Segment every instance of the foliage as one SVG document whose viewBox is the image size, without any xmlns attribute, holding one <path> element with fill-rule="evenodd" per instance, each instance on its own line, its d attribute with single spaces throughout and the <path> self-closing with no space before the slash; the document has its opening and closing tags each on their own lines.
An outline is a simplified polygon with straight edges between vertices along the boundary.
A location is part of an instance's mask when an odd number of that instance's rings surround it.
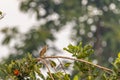
<svg viewBox="0 0 120 80">
<path fill-rule="evenodd" d="M 55 39 L 54 32 L 57 32 L 63 29 L 68 22 L 69 22 L 73 23 L 70 36 L 72 40 L 74 40 L 78 45 L 78 46 L 69 45 L 68 48 L 63 48 L 66 50 L 71 53 L 76 59 L 82 59 L 86 60 L 90 62 L 94 62 L 93 58 L 96 58 L 98 62 L 99 63 L 103 65 L 108 65 L 108 61 L 109 57 L 110 57 L 114 58 L 119 50 L 120 45 L 120 25 L 119 27 L 120 21 L 120 6 L 119 4 L 120 0 L 69 0 L 69 3 L 68 0 L 23 0 L 21 1 L 20 2 L 20 10 L 25 13 L 29 13 L 35 15 L 36 18 L 38 22 L 38 24 L 33 24 L 28 32 L 24 33 L 21 33 L 17 27 L 9 28 L 5 28 L 1 30 L 1 33 L 4 34 L 4 39 L 2 40 L 2 44 L 8 46 L 12 43 L 11 42 L 15 40 L 15 44 L 12 48 L 10 53 L 16 53 L 14 54 L 10 54 L 9 58 L 5 60 L 7 64 L 8 63 L 9 63 L 11 59 L 15 60 L 16 59 L 20 59 L 24 57 L 25 57 L 26 53 L 29 52 L 35 57 L 34 55 L 34 51 L 35 51 L 42 46 L 47 44 L 47 41 L 53 42 Z M 79 61 L 75 60 L 73 69 L 74 69 L 73 73 L 71 77 L 71 78 L 76 80 L 80 78 L 81 79 L 109 79 L 109 77 L 114 80 L 118 79 L 118 75 L 119 71 L 117 65 L 118 67 L 119 62 L 119 58 L 117 58 L 115 62 L 114 62 L 109 66 L 113 65 L 113 73 L 115 74 L 109 74 L 97 68 L 96 68 L 90 64 L 87 64 L 83 62 L 79 63 Z M 95 54 L 93 54 L 93 49 L 92 51 L 91 46 L 87 45 L 83 47 L 80 46 L 82 46 L 81 42 L 79 45 L 79 40 L 83 42 L 83 44 L 88 43 L 92 44 L 93 48 L 94 48 Z M 50 64 L 53 68 L 58 65 L 53 61 L 50 61 Z M 16 69 L 15 72 L 17 74 L 19 73 Z M 66 63 L 67 66 L 71 64 L 67 63 Z M 66 76 L 64 74 L 58 73 L 59 74 Z M 45 21 L 42 24 L 41 21 Z M 93 75 L 92 73 L 91 69 L 92 71 L 93 69 Z M 2 14 L 0 11 L 0 15 Z M 53 49 L 55 49 L 53 45 Z M 90 55 L 92 55 L 92 59 Z M 54 73 L 52 73 L 53 75 L 54 77 Z M 81 68 L 78 67 L 83 67 Z M 48 79 L 50 78 L 49 76 Z"/>
<path fill-rule="evenodd" d="M 4 69 L 2 69 L 2 70 L 6 76 L 5 80 L 8 80 L 9 78 L 13 80 L 22 80 L 26 78 L 27 79 L 28 78 L 29 80 L 29 78 L 33 80 L 36 80 L 36 74 L 39 74 L 37 75 L 42 76 L 41 72 L 38 70 L 43 66 L 39 64 L 38 64 L 37 60 L 31 57 L 33 56 L 29 54 L 27 55 L 26 56 L 26 57 L 22 59 L 14 60 L 16 61 L 11 61 L 11 63 L 10 64 L 6 64 L 4 65 Z"/>
<path fill-rule="evenodd" d="M 1 69 L 6 76 L 2 79 L 9 80 L 7 79 L 18 80 L 41 80 L 39 79 L 48 80 L 62 80 L 60 79 L 67 80 L 84 80 L 82 79 L 89 80 L 119 80 L 120 78 L 120 74 L 119 76 L 120 70 L 120 53 L 118 53 L 118 57 L 112 62 L 112 67 L 111 69 L 95 64 L 94 64 L 92 59 L 90 59 L 90 54 L 94 52 L 93 51 L 92 46 L 88 45 L 82 46 L 82 43 L 78 44 L 80 45 L 75 46 L 71 44 L 66 48 L 64 48 L 64 49 L 72 54 L 72 57 L 58 56 L 47 56 L 35 58 L 33 57 L 32 56 L 30 53 L 25 56 L 27 57 L 20 59 L 11 61 L 11 63 L 7 64 L 6 63 L 2 69 L 1 67 Z M 74 64 L 72 68 L 75 69 L 75 74 L 73 75 L 66 71 L 67 68 L 71 67 L 72 61 L 74 61 Z M 42 72 L 42 69 L 46 69 L 45 68 L 49 71 L 46 71 L 47 75 L 46 77 Z M 59 60 L 58 60 L 59 58 L 64 59 L 66 59 L 66 62 L 62 62 Z M 57 59 L 60 63 L 60 65 L 55 62 L 56 61 L 52 59 Z M 58 70 L 57 67 L 58 67 L 61 66 L 61 69 L 63 70 Z M 53 69 L 54 69 L 54 71 L 50 71 Z M 70 59 L 71 61 L 71 62 L 69 61 Z"/>
<path fill-rule="evenodd" d="M 54 41 L 55 39 L 54 32 L 57 32 L 61 30 L 68 22 L 72 22 L 74 24 L 72 28 L 71 35 L 71 39 L 75 41 L 77 43 L 80 41 L 82 41 L 84 45 L 87 42 L 92 44 L 96 53 L 95 56 L 98 60 L 99 58 L 99 62 L 106 62 L 110 56 L 115 57 L 115 54 L 112 53 L 117 53 L 117 51 L 119 51 L 118 47 L 120 47 L 120 43 L 119 39 L 120 34 L 119 29 L 120 29 L 119 25 L 120 23 L 119 21 L 120 17 L 120 13 L 119 9 L 120 9 L 119 3 L 120 1 L 118 0 L 99 0 L 101 1 L 95 0 L 69 0 L 69 2 L 66 0 L 22 0 L 24 1 L 20 1 L 20 10 L 25 13 L 30 13 L 34 15 L 38 21 L 38 24 L 33 24 L 28 32 L 24 33 L 23 34 L 18 31 L 17 33 L 12 30 L 15 28 L 11 29 L 5 28 L 2 30 L 1 31 L 5 36 L 2 42 L 3 45 L 9 45 L 12 41 L 13 39 L 18 40 L 13 47 L 14 51 L 13 50 L 9 53 L 19 53 L 20 51 L 22 55 L 19 55 L 15 56 L 11 54 L 9 59 L 7 60 L 9 61 L 10 58 L 16 58 L 20 57 L 20 58 L 24 57 L 24 54 L 28 52 L 30 52 L 31 53 L 47 43 L 47 41 Z M 39 23 L 39 21 L 41 22 L 41 20 L 45 21 L 44 23 Z M 7 32 L 2 32 L 5 30 Z M 11 32 L 13 33 L 9 33 L 9 31 Z M 34 41 L 34 45 L 32 44 Z M 101 57 L 102 55 L 102 59 Z"/>
<path fill-rule="evenodd" d="M 78 58 L 83 58 L 87 57 L 93 53 L 93 49 L 90 49 L 93 47 L 91 45 L 87 45 L 83 47 L 82 48 L 82 43 L 81 43 L 77 46 L 73 46 L 71 43 L 68 47 L 68 49 L 66 48 L 63 49 L 73 54 L 73 56 L 77 57 Z"/>
</svg>

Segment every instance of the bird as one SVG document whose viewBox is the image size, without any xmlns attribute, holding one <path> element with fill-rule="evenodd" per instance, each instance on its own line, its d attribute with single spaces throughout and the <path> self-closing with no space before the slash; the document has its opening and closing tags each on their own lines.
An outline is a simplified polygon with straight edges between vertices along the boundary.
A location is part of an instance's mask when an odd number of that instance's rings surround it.
<svg viewBox="0 0 120 80">
<path fill-rule="evenodd" d="M 43 47 L 39 54 L 40 54 L 40 57 L 43 57 L 47 50 L 48 46 L 47 45 Z"/>
</svg>

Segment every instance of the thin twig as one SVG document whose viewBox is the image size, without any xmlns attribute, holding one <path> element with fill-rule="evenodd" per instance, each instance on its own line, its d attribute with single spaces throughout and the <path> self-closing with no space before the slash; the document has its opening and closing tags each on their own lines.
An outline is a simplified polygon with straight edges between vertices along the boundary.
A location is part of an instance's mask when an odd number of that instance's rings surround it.
<svg viewBox="0 0 120 80">
<path fill-rule="evenodd" d="M 57 59 L 60 63 L 61 67 L 63 70 L 66 75 L 66 72 L 63 65 L 59 59 L 58 57 Z"/>
<path fill-rule="evenodd" d="M 96 64 L 94 64 L 85 60 L 81 59 L 72 58 L 63 56 L 46 56 L 48 57 L 44 57 L 44 59 L 53 58 L 61 58 L 66 59 L 73 60 L 86 63 L 92 65 L 101 69 L 109 72 L 114 72 L 110 69 Z M 36 59 L 39 61 L 39 58 Z"/>
<path fill-rule="evenodd" d="M 45 60 L 42 59 L 42 61 L 45 65 L 47 68 L 51 78 L 53 79 L 51 80 L 55 80 L 54 79 L 48 66 Z M 41 58 L 40 59 L 41 61 Z"/>
</svg>

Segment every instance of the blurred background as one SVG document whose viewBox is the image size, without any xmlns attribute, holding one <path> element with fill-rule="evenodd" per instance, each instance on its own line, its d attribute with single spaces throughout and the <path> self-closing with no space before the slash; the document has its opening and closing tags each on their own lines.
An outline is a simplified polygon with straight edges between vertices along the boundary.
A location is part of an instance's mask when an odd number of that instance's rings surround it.
<svg viewBox="0 0 120 80">
<path fill-rule="evenodd" d="M 2 0 L 0 2 L 0 11 L 1 9 L 4 19 L 3 17 L 0 23 L 0 28 L 1 32 L 0 37 L 1 44 L 0 45 L 1 46 L 0 53 L 5 53 L 0 55 L 1 61 L 3 57 L 4 58 L 10 57 L 9 56 L 11 52 L 11 48 L 13 51 L 14 49 L 13 50 L 16 41 L 19 41 L 19 39 L 16 40 L 16 39 L 11 38 L 11 40 L 9 44 L 7 45 L 1 45 L 4 43 L 2 43 L 5 39 L 5 37 L 6 37 L 3 32 L 9 28 L 9 29 L 12 28 L 10 29 L 14 28 L 18 29 L 21 34 L 20 35 L 28 32 L 33 26 L 31 25 L 37 25 L 38 27 L 39 23 L 41 24 L 45 23 L 45 20 L 36 20 L 35 15 L 36 14 L 26 14 L 22 12 L 19 10 L 20 4 L 20 2 L 16 0 L 8 1 L 10 0 L 6 0 L 2 1 Z M 56 32 L 54 35 L 56 37 L 56 41 L 53 41 L 55 42 L 50 45 L 53 45 L 54 43 L 54 47 L 55 47 L 62 50 L 63 48 L 64 47 L 68 45 L 71 41 L 70 41 L 68 36 L 69 36 L 70 31 L 70 27 L 66 28 L 64 28 L 64 30 Z M 38 51 L 36 52 L 38 55 L 41 48 L 40 47 L 42 46 L 39 46 L 38 49 Z M 9 43 L 9 39 L 7 37 L 6 40 L 8 40 Z M 12 35 L 10 34 L 8 33 L 8 35 Z M 64 33 L 61 32 L 64 31 Z M 41 43 L 39 40 L 38 43 L 40 42 Z M 43 44 L 45 45 L 44 42 Z M 58 35 L 60 36 L 57 36 Z M 16 53 L 15 54 L 16 56 Z"/>
<path fill-rule="evenodd" d="M 57 55 L 57 53 L 61 54 L 65 53 L 61 49 L 65 47 L 70 43 L 74 44 L 78 44 L 81 40 L 84 44 L 91 44 L 93 47 L 95 51 L 94 55 L 92 55 L 93 58 L 98 60 L 98 64 L 109 65 L 108 61 L 109 62 L 111 62 L 115 58 L 117 54 L 120 50 L 120 0 L 68 0 L 17 0 L 0 0 L 0 12 L 1 10 L 4 17 L 0 21 L 0 53 L 1 61 L 4 62 L 9 62 L 10 60 L 17 59 L 24 57 L 27 52 L 30 52 L 36 58 L 39 54 L 40 49 L 45 45 L 49 45 L 49 51 L 48 49 L 47 55 Z"/>
</svg>

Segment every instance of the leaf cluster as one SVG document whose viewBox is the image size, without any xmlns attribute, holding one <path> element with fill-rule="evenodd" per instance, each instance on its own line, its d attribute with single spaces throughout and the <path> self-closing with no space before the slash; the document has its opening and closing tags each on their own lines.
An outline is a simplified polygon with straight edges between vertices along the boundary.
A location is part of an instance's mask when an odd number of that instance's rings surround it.
<svg viewBox="0 0 120 80">
<path fill-rule="evenodd" d="M 33 55 L 27 54 L 25 58 L 19 60 L 11 61 L 11 63 L 9 64 L 4 64 L 4 68 L 1 69 L 6 76 L 5 80 L 11 79 L 14 80 L 22 80 L 27 79 L 28 80 L 33 79 L 31 80 L 36 80 L 36 74 L 40 75 L 41 77 L 41 73 L 39 69 L 40 69 L 41 65 L 37 63 L 37 60 L 36 59 L 31 56 Z M 16 73 L 18 74 L 15 74 L 15 72 L 16 70 L 17 72 Z"/>
<path fill-rule="evenodd" d="M 85 45 L 84 48 L 81 41 L 78 46 L 75 46 L 71 44 L 67 46 L 69 47 L 67 48 L 65 48 L 63 49 L 71 53 L 73 57 L 74 56 L 78 58 L 78 59 L 87 57 L 94 53 L 94 50 L 93 50 L 91 45 Z"/>
</svg>

